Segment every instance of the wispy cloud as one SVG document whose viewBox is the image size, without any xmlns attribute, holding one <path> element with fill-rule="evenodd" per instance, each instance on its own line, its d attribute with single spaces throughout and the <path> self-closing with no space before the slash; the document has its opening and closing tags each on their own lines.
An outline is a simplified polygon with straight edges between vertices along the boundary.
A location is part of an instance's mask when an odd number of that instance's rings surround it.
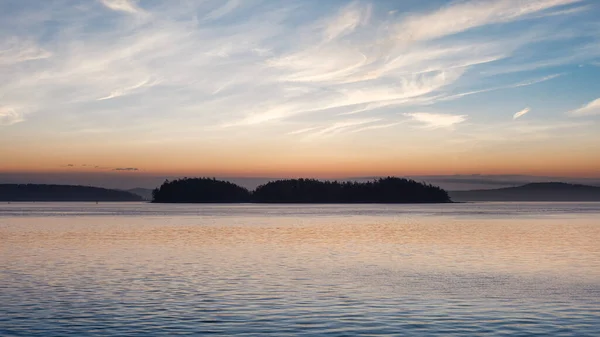
<svg viewBox="0 0 600 337">
<path fill-rule="evenodd" d="M 523 116 L 529 112 L 530 112 L 531 109 L 530 108 L 526 108 L 518 112 L 513 115 L 513 120 L 515 120 Z"/>
<path fill-rule="evenodd" d="M 287 94 L 287 100 L 273 107 L 259 108 L 257 112 L 251 112 L 243 119 L 231 125 L 253 125 L 291 117 L 301 114 L 312 113 L 328 110 L 342 111 L 339 115 L 351 114 L 363 112 L 382 107 L 401 104 L 405 105 L 419 101 L 422 96 L 432 93 L 457 80 L 462 74 L 464 70 L 452 69 L 451 70 L 401 76 L 397 77 L 393 85 L 369 82 L 350 86 L 342 85 L 338 87 L 330 87 L 328 91 L 311 88 Z"/>
<path fill-rule="evenodd" d="M 241 0 L 228 0 L 223 3 L 223 5 L 212 11 L 203 19 L 210 20 L 215 20 L 224 17 L 233 12 L 238 8 L 241 6 Z"/>
<path fill-rule="evenodd" d="M 457 34 L 492 24 L 504 24 L 553 12 L 555 16 L 573 14 L 568 5 L 578 5 L 578 0 L 504 0 L 451 2 L 439 10 L 404 10 L 405 3 L 397 3 L 397 13 L 388 14 L 385 5 L 369 0 L 312 8 L 313 2 L 247 2 L 238 0 L 220 1 L 215 0 L 170 2 L 122 0 L 98 0 L 93 3 L 83 2 L 78 6 L 59 7 L 47 6 L 39 10 L 40 22 L 22 20 L 10 43 L 0 45 L 0 107 L 0 123 L 6 125 L 29 119 L 30 114 L 40 116 L 51 115 L 58 125 L 78 130 L 99 131 L 114 130 L 124 134 L 142 124 L 149 135 L 167 124 L 174 129 L 190 130 L 198 126 L 215 128 L 224 139 L 240 128 L 260 136 L 267 130 L 276 135 L 281 121 L 292 124 L 299 120 L 314 127 L 290 132 L 291 135 L 326 135 L 375 129 L 397 123 L 388 115 L 406 111 L 418 111 L 420 105 L 430 105 L 479 93 L 531 85 L 556 78 L 559 74 L 530 79 L 516 78 L 513 85 L 499 85 L 479 70 L 491 70 L 520 53 L 535 54 L 530 42 L 551 37 L 554 31 L 541 29 L 516 38 L 510 29 L 491 38 L 475 34 Z M 448 127 L 463 122 L 467 116 L 415 113 L 407 117 L 427 127 Z M 370 125 L 331 124 L 332 119 L 359 114 L 365 120 L 382 119 Z M 52 21 L 59 27 L 49 37 L 36 34 L 45 23 Z M 117 15 L 110 10 L 128 14 L 144 14 L 153 19 L 139 23 L 139 15 Z M 468 92 L 455 94 L 461 88 L 470 88 Z M 88 25 L 89 22 L 107 22 L 101 25 Z M 118 123 L 126 118 L 130 123 Z"/>
<path fill-rule="evenodd" d="M 66 168 L 78 168 L 78 171 L 85 170 L 105 170 L 114 171 L 129 172 L 133 172 L 140 171 L 140 169 L 135 167 L 110 167 L 98 165 L 93 165 L 83 164 L 79 165 L 75 164 L 67 164 L 65 165 L 61 165 L 61 167 Z"/>
<path fill-rule="evenodd" d="M 360 24 L 366 24 L 370 17 L 371 9 L 370 5 L 361 6 L 358 2 L 354 2 L 344 8 L 335 16 L 326 22 L 325 28 L 324 30 L 325 40 L 329 41 L 353 32 Z"/>
<path fill-rule="evenodd" d="M 135 4 L 134 0 L 100 0 L 104 5 L 112 10 L 125 12 L 132 13 L 140 13 L 141 9 Z"/>
<path fill-rule="evenodd" d="M 101 100 L 106 100 L 123 96 L 133 93 L 139 89 L 146 87 L 150 87 L 155 85 L 159 83 L 159 81 L 152 81 L 148 79 L 140 82 L 131 86 L 120 89 L 113 91 L 107 96 L 99 98 L 98 97 L 99 102 Z"/>
<path fill-rule="evenodd" d="M 563 75 L 562 73 L 560 74 L 554 74 L 531 80 L 528 80 L 514 85 L 514 87 L 520 87 L 527 86 L 540 83 L 543 82 L 554 79 L 558 77 Z"/>
<path fill-rule="evenodd" d="M 513 84 L 483 89 L 454 94 L 443 96 L 437 97 L 433 100 L 445 101 L 458 99 L 463 97 L 482 93 L 495 91 L 499 90 L 510 89 L 528 86 L 533 85 L 554 79 L 564 74 L 554 74 L 546 76 L 540 78 L 530 79 Z"/>
<path fill-rule="evenodd" d="M 45 59 L 51 57 L 52 53 L 35 44 L 35 42 L 28 40 L 23 40 L 16 38 L 9 38 L 0 43 L 0 66 L 5 66 L 22 62 L 28 61 Z"/>
<path fill-rule="evenodd" d="M 577 117 L 585 116 L 600 115 L 600 98 L 599 98 L 595 100 L 594 100 L 575 110 L 570 111 L 569 114 L 573 116 L 579 116 Z"/>
<path fill-rule="evenodd" d="M 403 122 L 392 122 L 394 123 L 389 123 L 372 125 L 358 128 L 351 131 L 349 132 L 354 133 L 361 132 L 371 130 L 380 129 L 384 129 L 389 128 L 403 124 Z"/>
<path fill-rule="evenodd" d="M 293 131 L 287 133 L 287 135 L 294 135 L 306 133 L 311 131 L 319 129 L 319 127 L 307 127 L 309 128 L 305 128 Z"/>
<path fill-rule="evenodd" d="M 415 113 L 405 113 L 404 115 L 411 118 L 414 121 L 420 123 L 423 127 L 428 128 L 434 129 L 443 128 L 450 128 L 467 120 L 467 115 L 461 115 L 445 114 L 437 113 L 417 112 Z"/>
<path fill-rule="evenodd" d="M 340 121 L 334 123 L 329 126 L 323 128 L 309 134 L 306 139 L 312 139 L 322 137 L 335 135 L 345 131 L 347 131 L 360 126 L 374 123 L 379 122 L 383 119 L 380 118 L 369 118 L 365 119 L 352 119 Z"/>
<path fill-rule="evenodd" d="M 413 41 L 430 40 L 466 31 L 481 26 L 498 23 L 504 23 L 521 19 L 535 13 L 555 7 L 576 3 L 582 0 L 532 0 L 525 2 L 517 0 L 495 0 L 491 1 L 472 1 L 456 2 L 446 7 L 432 13 L 419 14 L 411 16 L 403 22 L 397 25 L 398 39 Z"/>
<path fill-rule="evenodd" d="M 0 106 L 0 126 L 6 126 L 15 124 L 24 121 L 23 115 L 13 108 L 8 106 Z"/>
<path fill-rule="evenodd" d="M 287 135 L 295 135 L 304 134 L 308 136 L 303 139 L 313 139 L 324 136 L 338 135 L 344 133 L 356 133 L 370 130 L 391 128 L 405 123 L 404 121 L 392 122 L 386 122 L 382 119 L 378 118 L 372 118 L 370 119 L 353 119 L 338 121 L 326 126 L 320 126 L 304 128 L 287 133 Z"/>
<path fill-rule="evenodd" d="M 127 168 L 114 168 L 113 171 L 137 171 L 140 169 L 136 168 L 129 167 Z"/>
</svg>

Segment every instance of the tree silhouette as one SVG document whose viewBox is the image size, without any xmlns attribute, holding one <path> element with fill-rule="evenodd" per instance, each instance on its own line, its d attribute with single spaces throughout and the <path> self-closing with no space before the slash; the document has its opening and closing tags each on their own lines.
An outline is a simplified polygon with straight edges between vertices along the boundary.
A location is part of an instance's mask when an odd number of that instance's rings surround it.
<svg viewBox="0 0 600 337">
<path fill-rule="evenodd" d="M 221 181 L 211 178 L 186 178 L 173 181 L 166 181 L 158 188 L 153 191 L 153 202 L 180 203 L 224 203 L 235 202 L 278 203 L 440 203 L 451 202 L 446 191 L 438 187 L 402 178 L 388 177 L 367 182 L 351 182 L 321 181 L 313 179 L 293 179 L 273 181 L 258 187 L 252 193 L 244 188 L 229 182 Z"/>
<path fill-rule="evenodd" d="M 253 194 L 253 200 L 257 202 L 278 203 L 415 203 L 450 202 L 447 192 L 440 188 L 431 185 L 419 183 L 413 180 L 392 177 L 388 177 L 362 183 L 354 182 L 320 181 L 311 179 L 295 179 L 274 181 L 258 187 Z"/>
<path fill-rule="evenodd" d="M 153 202 L 164 203 L 232 203 L 251 202 L 251 193 L 246 189 L 230 182 L 220 181 L 213 178 L 184 178 L 178 180 L 170 181 L 166 181 L 158 188 L 153 191 Z"/>
</svg>

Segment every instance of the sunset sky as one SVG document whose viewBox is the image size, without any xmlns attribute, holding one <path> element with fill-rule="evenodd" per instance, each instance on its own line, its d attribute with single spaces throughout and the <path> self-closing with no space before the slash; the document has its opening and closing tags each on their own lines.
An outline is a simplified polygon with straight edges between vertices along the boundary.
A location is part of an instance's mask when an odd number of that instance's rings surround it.
<svg viewBox="0 0 600 337">
<path fill-rule="evenodd" d="M 600 177 L 600 0 L 369 1 L 315 0 L 280 1 L 242 0 L 2 0 L 0 4 L 0 173 L 151 175 L 267 177 L 334 177 L 396 175 L 510 174 Z"/>
</svg>

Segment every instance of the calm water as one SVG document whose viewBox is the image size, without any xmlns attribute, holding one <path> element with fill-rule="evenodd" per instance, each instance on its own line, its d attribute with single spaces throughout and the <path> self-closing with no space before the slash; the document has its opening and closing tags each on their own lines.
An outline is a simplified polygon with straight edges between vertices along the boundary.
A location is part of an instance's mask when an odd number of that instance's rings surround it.
<svg viewBox="0 0 600 337">
<path fill-rule="evenodd" d="M 156 205 L 146 204 L 25 203 L 0 205 L 0 336 L 78 336 L 223 335 L 332 336 L 377 335 L 428 336 L 443 335 L 600 336 L 600 203 L 505 203 L 429 205 L 272 206 L 260 205 Z"/>
</svg>

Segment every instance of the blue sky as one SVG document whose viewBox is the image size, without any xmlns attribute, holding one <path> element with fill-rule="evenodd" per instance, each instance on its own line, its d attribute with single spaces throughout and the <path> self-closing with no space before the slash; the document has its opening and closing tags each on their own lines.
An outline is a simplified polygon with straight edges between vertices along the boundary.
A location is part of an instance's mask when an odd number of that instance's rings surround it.
<svg viewBox="0 0 600 337">
<path fill-rule="evenodd" d="M 133 0 L 3 0 L 0 5 L 0 131 L 2 171 L 63 169 L 69 162 L 99 169 L 134 167 L 149 171 L 244 174 L 239 165 L 249 165 L 249 174 L 302 173 L 298 166 L 310 173 L 342 174 L 395 173 L 419 174 L 470 173 L 555 173 L 590 176 L 600 172 L 600 2 L 577 0 L 385 1 Z M 437 158 L 450 169 L 436 169 Z M 386 169 L 369 171 L 367 163 Z M 530 161 L 536 155 L 543 164 Z M 151 160 L 164 157 L 159 164 Z"/>
</svg>

